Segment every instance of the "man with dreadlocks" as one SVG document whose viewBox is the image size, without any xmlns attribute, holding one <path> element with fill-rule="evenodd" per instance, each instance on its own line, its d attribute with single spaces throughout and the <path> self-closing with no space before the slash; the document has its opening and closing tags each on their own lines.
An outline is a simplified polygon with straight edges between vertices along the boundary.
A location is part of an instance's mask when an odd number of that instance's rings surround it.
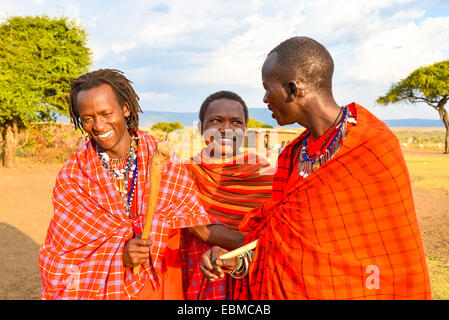
<svg viewBox="0 0 449 320">
<path fill-rule="evenodd" d="M 45 241 L 40 249 L 39 260 L 43 286 L 41 299 L 183 299 L 179 253 L 180 229 L 207 225 L 216 234 L 226 234 L 227 230 L 223 225 L 211 224 L 210 218 L 198 201 L 197 193 L 185 167 L 175 153 L 168 161 L 163 170 L 150 239 L 140 239 L 149 196 L 149 163 L 158 142 L 155 137 L 138 130 L 140 108 L 137 96 L 128 79 L 119 70 L 101 69 L 72 80 L 69 105 L 71 119 L 77 129 L 85 131 L 90 137 L 89 141 L 71 156 L 58 175 L 53 193 L 54 216 L 51 221 Z M 133 276 L 132 267 L 142 265 L 138 274 Z M 214 244 L 205 231 L 202 240 Z M 230 247 L 236 247 L 242 244 L 241 239 Z"/>
<path fill-rule="evenodd" d="M 249 272 L 250 297 L 254 299 L 430 299 L 430 285 L 423 247 L 416 217 L 408 171 L 397 139 L 388 127 L 366 109 L 356 103 L 340 106 L 334 100 L 332 90 L 333 60 L 328 51 L 315 40 L 305 37 L 294 37 L 283 42 L 270 52 L 262 67 L 262 81 L 266 92 L 263 100 L 281 126 L 296 123 L 306 127 L 305 131 L 285 147 L 278 159 L 277 170 L 273 179 L 273 200 L 265 203 L 245 216 L 240 225 L 240 231 L 247 231 L 244 242 L 258 240 Z M 223 276 L 223 270 L 234 270 L 241 275 L 248 273 L 248 262 L 237 264 L 238 260 L 248 260 L 247 255 L 232 259 L 214 260 L 225 250 L 214 248 L 203 255 L 204 274 L 212 280 Z"/>
</svg>

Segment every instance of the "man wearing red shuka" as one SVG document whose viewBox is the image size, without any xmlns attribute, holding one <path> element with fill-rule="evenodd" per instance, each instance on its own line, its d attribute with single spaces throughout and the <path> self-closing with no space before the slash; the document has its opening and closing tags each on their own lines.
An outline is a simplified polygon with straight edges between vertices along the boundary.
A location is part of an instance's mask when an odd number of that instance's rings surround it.
<svg viewBox="0 0 449 320">
<path fill-rule="evenodd" d="M 72 154 L 58 175 L 53 193 L 54 216 L 51 221 L 46 238 L 39 252 L 39 261 L 43 286 L 41 299 L 183 299 L 182 277 L 179 250 L 181 228 L 194 228 L 206 225 L 208 229 L 221 229 L 223 235 L 228 231 L 223 225 L 211 224 L 210 217 L 199 203 L 197 192 L 187 171 L 176 154 L 172 155 L 163 169 L 150 239 L 140 239 L 149 196 L 149 173 L 150 161 L 158 141 L 153 136 L 138 130 L 138 112 L 141 112 L 137 96 L 128 79 L 119 70 L 101 69 L 84 75 L 72 81 L 70 97 L 70 115 L 75 127 L 89 133 L 90 139 L 80 150 Z M 139 274 L 133 275 L 132 268 L 142 264 Z M 209 241 L 206 235 L 203 241 Z"/>
<path fill-rule="evenodd" d="M 270 52 L 262 68 L 263 85 L 266 91 L 264 101 L 280 125 L 298 123 L 307 129 L 281 152 L 273 182 L 273 200 L 265 203 L 245 216 L 240 225 L 240 231 L 247 231 L 245 243 L 259 239 L 249 268 L 250 299 L 430 299 L 430 285 L 423 247 L 416 216 L 408 171 L 397 139 L 388 127 L 363 107 L 354 103 L 340 106 L 334 100 L 332 90 L 333 60 L 329 53 L 321 44 L 307 37 L 294 37 L 283 42 Z M 203 255 L 203 274 L 213 280 L 223 276 L 223 270 L 246 275 L 248 255 L 226 260 L 217 259 L 225 250 L 215 247 Z"/>
</svg>

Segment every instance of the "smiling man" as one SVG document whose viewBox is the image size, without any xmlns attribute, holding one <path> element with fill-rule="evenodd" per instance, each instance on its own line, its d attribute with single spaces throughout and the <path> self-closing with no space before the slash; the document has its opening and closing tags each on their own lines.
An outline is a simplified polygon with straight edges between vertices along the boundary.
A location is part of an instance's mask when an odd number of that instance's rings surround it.
<svg viewBox="0 0 449 320">
<path fill-rule="evenodd" d="M 247 231 L 245 242 L 258 241 L 249 271 L 250 298 L 255 299 L 430 299 L 430 285 L 423 247 L 416 216 L 408 171 L 397 139 L 387 126 L 363 107 L 355 103 L 339 106 L 334 99 L 332 91 L 333 60 L 328 51 L 319 43 L 307 37 L 294 37 L 281 43 L 269 53 L 262 68 L 262 81 L 266 92 L 263 99 L 280 125 L 298 123 L 307 129 L 284 148 L 279 157 L 273 184 L 273 199 L 247 214 L 240 225 L 240 231 Z M 230 271 L 240 268 L 237 259 L 217 259 L 225 250 L 215 247 L 203 255 L 204 275 L 213 280 L 223 276 L 223 270 Z M 244 274 L 249 270 L 239 270 Z"/>
<path fill-rule="evenodd" d="M 200 270 L 201 255 L 212 246 L 191 234 L 210 233 L 210 238 L 214 239 L 219 246 L 229 249 L 233 249 L 243 245 L 244 234 L 238 231 L 238 227 L 243 217 L 248 211 L 261 205 L 263 201 L 271 199 L 271 190 L 274 168 L 264 159 L 253 153 L 241 149 L 247 127 L 248 117 L 248 108 L 242 98 L 234 92 L 226 91 L 220 91 L 212 94 L 206 98 L 202 104 L 199 114 L 199 128 L 207 146 L 186 164 L 188 170 L 194 180 L 199 192 L 199 199 L 212 218 L 219 222 L 222 229 L 201 226 L 190 228 L 191 233 L 183 231 L 183 241 L 181 246 L 185 264 L 184 269 L 184 284 L 187 299 L 232 299 L 235 287 L 237 292 L 247 289 L 247 281 L 243 283 L 229 276 L 218 280 L 212 283 L 206 280 Z"/>
<path fill-rule="evenodd" d="M 45 241 L 40 250 L 39 258 L 43 287 L 41 299 L 184 299 L 179 256 L 180 229 L 210 224 L 210 217 L 199 203 L 196 190 L 185 167 L 174 153 L 168 161 L 163 170 L 150 240 L 139 239 L 148 204 L 149 188 L 149 165 L 158 140 L 150 135 L 138 130 L 140 109 L 137 96 L 129 81 L 119 70 L 101 69 L 84 75 L 72 81 L 70 96 L 70 117 L 76 128 L 84 130 L 91 138 L 80 150 L 72 154 L 58 175 L 53 193 L 54 216 L 51 221 Z M 142 264 L 138 275 L 133 275 L 132 268 Z"/>
</svg>

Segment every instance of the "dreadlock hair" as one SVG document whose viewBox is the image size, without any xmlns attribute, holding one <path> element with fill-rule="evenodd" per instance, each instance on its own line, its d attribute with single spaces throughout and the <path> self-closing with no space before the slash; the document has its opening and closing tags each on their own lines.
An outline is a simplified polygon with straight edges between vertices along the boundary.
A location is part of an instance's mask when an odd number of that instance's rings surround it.
<svg viewBox="0 0 449 320">
<path fill-rule="evenodd" d="M 100 69 L 95 71 L 85 74 L 71 81 L 71 86 L 69 100 L 69 104 L 70 118 L 76 129 L 78 129 L 83 132 L 81 121 L 77 108 L 77 97 L 79 92 L 97 87 L 103 84 L 107 84 L 110 85 L 114 92 L 119 105 L 122 107 L 127 103 L 129 107 L 130 115 L 126 119 L 128 131 L 137 131 L 139 124 L 139 117 L 138 112 L 143 113 L 138 102 L 139 98 L 131 85 L 132 82 L 125 77 L 122 71 L 111 69 Z"/>
<path fill-rule="evenodd" d="M 270 51 L 269 55 L 274 52 L 277 52 L 278 79 L 282 82 L 290 80 L 294 77 L 302 80 L 315 89 L 327 93 L 332 92 L 332 79 L 334 68 L 333 60 L 330 54 L 326 48 L 318 42 L 308 37 L 294 37 L 284 41 Z"/>
<path fill-rule="evenodd" d="M 242 98 L 237 94 L 233 92 L 229 91 L 218 91 L 208 96 L 204 101 L 201 106 L 199 113 L 199 119 L 202 127 L 204 125 L 203 124 L 206 112 L 210 104 L 214 101 L 220 99 L 227 99 L 236 101 L 240 103 L 243 109 L 245 117 L 245 124 L 248 123 L 248 108 L 246 104 Z"/>
</svg>

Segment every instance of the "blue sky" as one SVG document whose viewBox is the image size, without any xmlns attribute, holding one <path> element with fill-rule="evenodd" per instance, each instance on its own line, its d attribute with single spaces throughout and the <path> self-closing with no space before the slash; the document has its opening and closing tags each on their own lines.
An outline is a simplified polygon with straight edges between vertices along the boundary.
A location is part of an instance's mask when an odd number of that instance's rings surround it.
<svg viewBox="0 0 449 320">
<path fill-rule="evenodd" d="M 219 90 L 232 90 L 241 95 L 250 108 L 264 108 L 260 69 L 268 52 L 280 42 L 292 36 L 303 35 L 311 37 L 325 45 L 335 60 L 334 97 L 340 105 L 355 101 L 363 105 L 382 119 L 415 118 L 439 119 L 437 112 L 428 106 L 411 106 L 399 104 L 386 107 L 373 106 L 376 98 L 386 92 L 392 83 L 404 78 L 417 67 L 449 58 L 449 0 L 319 0 L 269 1 L 255 0 L 145 1 L 141 0 L 103 1 L 0 0 L 0 22 L 9 16 L 45 14 L 51 16 L 65 16 L 73 19 L 89 32 L 88 44 L 94 52 L 94 64 L 92 69 L 111 68 L 122 70 L 134 84 L 144 110 L 196 112 L 207 95 Z"/>
</svg>

